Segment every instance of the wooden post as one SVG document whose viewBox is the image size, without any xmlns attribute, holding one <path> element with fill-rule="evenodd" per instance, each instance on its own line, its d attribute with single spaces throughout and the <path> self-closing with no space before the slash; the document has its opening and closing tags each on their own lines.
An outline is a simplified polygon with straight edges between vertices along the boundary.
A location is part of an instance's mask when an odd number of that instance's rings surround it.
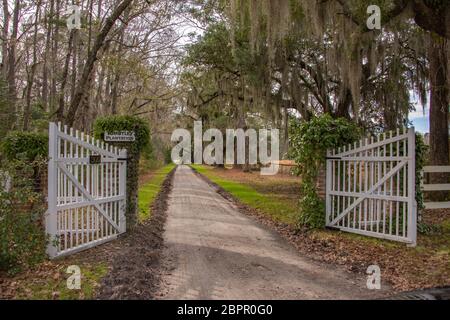
<svg viewBox="0 0 450 320">
<path fill-rule="evenodd" d="M 326 192 L 325 196 L 326 202 L 326 225 L 328 226 L 330 222 L 331 208 L 331 194 L 330 196 L 332 177 L 332 167 L 331 162 L 332 160 L 327 159 L 326 162 Z M 327 157 L 331 156 L 331 154 L 330 150 L 327 150 Z"/>
<path fill-rule="evenodd" d="M 56 256 L 58 251 L 57 236 L 57 180 L 58 168 L 57 170 L 58 160 L 58 128 L 56 124 L 51 122 L 49 125 L 49 149 L 48 172 L 48 210 L 46 216 L 46 232 L 49 236 L 49 242 L 47 248 L 47 253 L 51 259 Z"/>
<path fill-rule="evenodd" d="M 408 196 L 408 227 L 407 234 L 408 238 L 411 242 L 410 246 L 416 246 L 417 242 L 417 205 L 415 197 L 415 180 L 416 176 L 415 171 L 415 130 L 413 126 L 408 132 Z"/>
</svg>

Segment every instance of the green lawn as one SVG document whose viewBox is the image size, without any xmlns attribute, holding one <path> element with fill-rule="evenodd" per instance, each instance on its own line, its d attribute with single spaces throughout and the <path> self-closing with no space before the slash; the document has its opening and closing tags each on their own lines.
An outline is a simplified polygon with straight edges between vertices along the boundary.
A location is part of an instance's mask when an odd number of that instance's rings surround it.
<svg viewBox="0 0 450 320">
<path fill-rule="evenodd" d="M 52 266 L 58 270 L 53 270 L 50 275 L 45 273 L 40 274 L 39 271 L 34 278 L 30 279 L 26 278 L 17 280 L 18 288 L 17 299 L 46 300 L 53 300 L 51 299 L 65 300 L 93 299 L 97 288 L 102 278 L 107 274 L 108 270 L 106 263 L 94 263 L 90 264 L 86 263 L 80 265 L 81 277 L 81 285 L 79 290 L 75 289 L 72 290 L 67 288 L 67 280 L 71 274 L 66 272 L 69 264 L 74 264 L 66 261 Z"/>
<path fill-rule="evenodd" d="M 214 168 L 202 165 L 191 165 L 191 167 L 218 185 L 238 199 L 243 203 L 262 212 L 271 216 L 274 220 L 285 223 L 294 224 L 296 220 L 296 216 L 298 215 L 298 208 L 296 204 L 286 200 L 281 199 L 274 194 L 273 195 L 267 194 L 263 194 L 259 192 L 251 186 L 234 181 L 222 178 L 216 173 Z"/>
<path fill-rule="evenodd" d="M 160 190 L 162 184 L 165 178 L 175 166 L 174 164 L 169 164 L 156 171 L 149 181 L 139 188 L 138 198 L 139 214 L 139 221 L 143 221 L 147 219 L 151 216 L 151 206 L 156 197 Z"/>
</svg>

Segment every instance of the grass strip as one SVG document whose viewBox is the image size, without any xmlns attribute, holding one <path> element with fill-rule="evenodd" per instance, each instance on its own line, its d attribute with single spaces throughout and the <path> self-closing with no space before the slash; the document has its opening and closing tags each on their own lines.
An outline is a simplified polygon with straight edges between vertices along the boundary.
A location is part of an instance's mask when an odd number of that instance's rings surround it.
<svg viewBox="0 0 450 320">
<path fill-rule="evenodd" d="M 243 203 L 272 217 L 276 221 L 277 221 L 289 224 L 294 224 L 298 213 L 297 207 L 290 202 L 278 198 L 274 195 L 260 193 L 252 187 L 248 185 L 226 179 L 218 175 L 213 167 L 201 165 L 191 165 L 191 167 L 201 174 L 205 176 L 231 194 Z"/>
<path fill-rule="evenodd" d="M 155 199 L 161 188 L 161 186 L 167 175 L 175 168 L 175 164 L 169 164 L 157 170 L 150 180 L 143 185 L 139 188 L 138 197 L 138 208 L 139 206 L 138 217 L 140 222 L 144 221 L 151 216 L 151 207 Z"/>
</svg>

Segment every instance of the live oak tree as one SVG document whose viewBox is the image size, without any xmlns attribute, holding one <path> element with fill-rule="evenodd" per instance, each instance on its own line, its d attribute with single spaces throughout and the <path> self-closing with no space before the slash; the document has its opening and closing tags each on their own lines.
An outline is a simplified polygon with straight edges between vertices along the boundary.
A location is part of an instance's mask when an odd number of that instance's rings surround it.
<svg viewBox="0 0 450 320">
<path fill-rule="evenodd" d="M 308 120 L 316 113 L 329 113 L 336 117 L 351 118 L 367 127 L 383 127 L 394 128 L 404 124 L 410 108 L 409 89 L 417 89 L 424 98 L 424 61 L 422 52 L 417 52 L 411 49 L 407 40 L 414 31 L 408 26 L 404 26 L 402 32 L 390 30 L 382 34 L 360 31 L 358 25 L 342 15 L 336 14 L 339 8 L 329 4 L 326 11 L 319 13 L 320 8 L 312 6 L 313 1 L 306 2 L 274 1 L 228 1 L 216 10 L 227 13 L 217 21 L 210 22 L 204 37 L 189 51 L 191 67 L 199 71 L 205 68 L 210 73 L 215 70 L 217 87 L 221 89 L 213 91 L 204 99 L 199 95 L 202 105 L 224 97 L 245 112 L 246 104 L 269 115 L 275 120 L 283 118 L 287 110 L 298 112 L 304 120 Z M 205 90 L 196 90 L 204 95 Z M 209 86 L 211 81 L 205 81 Z M 414 78 L 407 75 L 414 74 Z"/>
<path fill-rule="evenodd" d="M 233 125 L 244 125 L 255 113 L 267 115 L 279 128 L 289 112 L 307 121 L 317 114 L 328 113 L 335 117 L 345 117 L 372 131 L 383 129 L 395 129 L 407 124 L 409 112 L 414 109 L 410 92 L 419 97 L 424 107 L 430 94 L 431 157 L 434 164 L 447 164 L 449 160 L 448 147 L 448 59 L 449 1 L 408 1 L 386 0 L 375 1 L 331 0 L 319 1 L 261 0 L 238 0 L 220 1 L 198 0 L 192 11 L 193 17 L 202 24 L 205 33 L 188 51 L 188 58 L 185 63 L 189 116 L 193 113 L 202 118 L 214 119 L 220 106 L 226 115 L 240 114 L 241 122 L 236 121 Z M 369 30 L 366 22 L 368 17 L 367 6 L 376 4 L 381 8 L 381 30 Z"/>
<path fill-rule="evenodd" d="M 250 26 L 251 43 L 261 46 L 261 36 L 268 45 L 270 58 L 285 54 L 284 65 L 290 61 L 289 46 L 285 44 L 298 31 L 302 38 L 316 39 L 315 59 L 323 62 L 315 67 L 307 61 L 303 61 L 299 53 L 293 58 L 309 70 L 318 88 L 311 87 L 311 83 L 304 81 L 308 91 L 314 95 L 326 114 L 333 108 L 328 98 L 327 82 L 340 81 L 339 92 L 334 94 L 333 100 L 337 103 L 336 116 L 352 117 L 358 122 L 362 116 L 368 116 L 367 109 L 358 110 L 359 106 L 367 105 L 367 98 L 374 98 L 374 104 L 383 111 L 384 126 L 391 129 L 401 125 L 407 117 L 408 109 L 409 91 L 414 90 L 419 94 L 424 102 L 426 97 L 425 88 L 430 87 L 430 138 L 431 148 L 430 157 L 434 164 L 449 164 L 448 135 L 449 78 L 449 67 L 450 2 L 443 0 L 424 0 L 404 1 L 400 0 L 366 1 L 337 0 L 315 1 L 297 1 L 281 0 L 273 1 L 233 0 L 230 5 L 231 11 L 231 31 Z M 366 22 L 367 16 L 366 7 L 374 4 L 380 6 L 383 30 L 377 31 L 368 30 Z M 381 83 L 376 79 L 384 76 L 386 80 Z M 396 114 L 400 114 L 403 119 L 394 120 Z M 294 78 L 293 72 L 288 70 L 289 78 Z M 303 51 L 312 45 L 300 47 Z M 329 79 L 327 72 L 332 73 Z M 247 9 L 249 19 L 245 14 Z"/>
</svg>

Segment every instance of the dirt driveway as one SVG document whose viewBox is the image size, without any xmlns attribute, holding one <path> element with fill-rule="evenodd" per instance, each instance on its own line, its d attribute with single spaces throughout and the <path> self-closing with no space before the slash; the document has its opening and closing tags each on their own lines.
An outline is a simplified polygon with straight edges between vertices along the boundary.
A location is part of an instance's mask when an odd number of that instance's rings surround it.
<svg viewBox="0 0 450 320">
<path fill-rule="evenodd" d="M 169 198 L 168 215 L 164 237 L 166 248 L 164 253 L 166 269 L 163 273 L 160 296 L 165 299 L 370 299 L 385 295 L 389 289 L 384 288 L 380 291 L 371 291 L 366 288 L 366 279 L 345 271 L 341 268 L 315 262 L 301 255 L 289 244 L 278 235 L 240 212 L 232 203 L 221 196 L 205 181 L 194 173 L 192 169 L 186 166 L 179 166 L 174 177 L 173 188 Z"/>
</svg>

